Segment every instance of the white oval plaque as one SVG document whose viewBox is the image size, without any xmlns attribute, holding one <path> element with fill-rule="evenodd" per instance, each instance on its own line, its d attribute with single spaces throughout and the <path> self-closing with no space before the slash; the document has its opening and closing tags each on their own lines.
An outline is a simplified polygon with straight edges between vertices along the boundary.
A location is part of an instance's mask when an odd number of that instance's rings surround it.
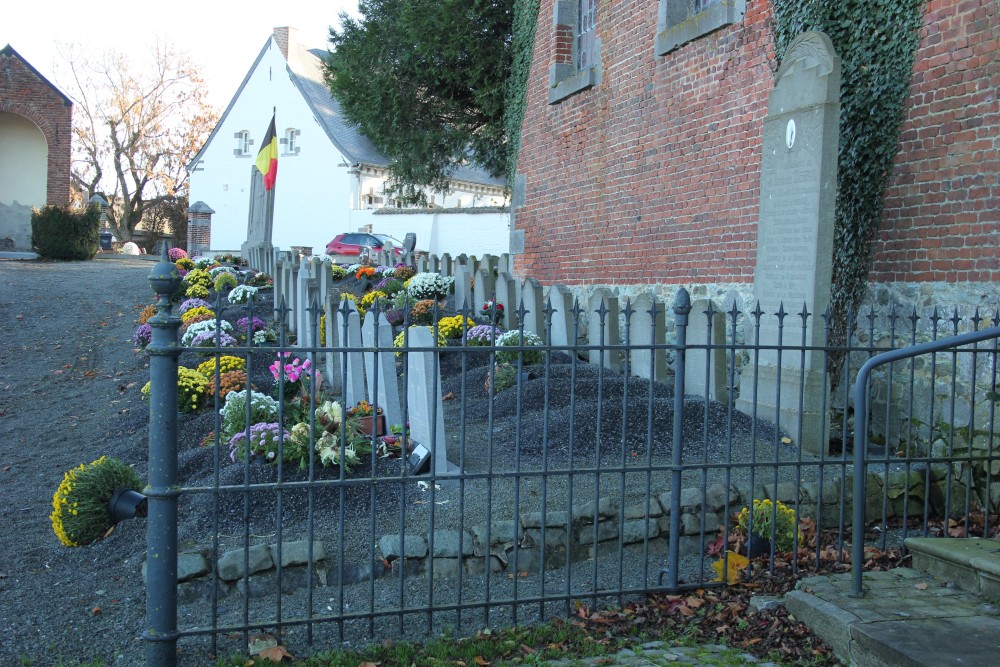
<svg viewBox="0 0 1000 667">
<path fill-rule="evenodd" d="M 796 127 L 794 119 L 789 119 L 786 128 L 786 144 L 787 148 L 791 149 L 794 144 L 796 135 Z"/>
</svg>

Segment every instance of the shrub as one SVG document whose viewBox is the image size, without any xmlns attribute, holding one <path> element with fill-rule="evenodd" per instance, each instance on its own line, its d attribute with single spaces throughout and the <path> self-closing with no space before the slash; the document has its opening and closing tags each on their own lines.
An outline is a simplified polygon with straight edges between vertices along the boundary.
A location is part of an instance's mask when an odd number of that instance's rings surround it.
<svg viewBox="0 0 1000 667">
<path fill-rule="evenodd" d="M 205 361 L 197 367 L 198 371 L 207 377 L 211 377 L 215 375 L 217 371 L 224 374 L 234 370 L 246 371 L 246 360 L 240 357 L 229 355 L 223 355 L 216 360 L 215 358 Z"/>
<path fill-rule="evenodd" d="M 331 264 L 331 268 L 332 276 L 333 280 L 337 281 L 342 280 L 346 277 L 348 273 L 345 268 L 336 264 Z"/>
<path fill-rule="evenodd" d="M 393 277 L 386 277 L 374 286 L 374 289 L 383 292 L 387 297 L 391 297 L 404 290 L 403 282 Z"/>
<path fill-rule="evenodd" d="M 443 277 L 436 273 L 419 273 L 410 278 L 407 284 L 407 291 L 411 298 L 415 300 L 423 300 L 427 299 L 440 300 L 447 298 L 449 290 L 448 282 Z"/>
<path fill-rule="evenodd" d="M 223 292 L 235 288 L 238 284 L 236 277 L 231 273 L 225 272 L 220 274 L 215 278 L 214 289 L 217 292 Z"/>
<path fill-rule="evenodd" d="M 216 317 L 214 311 L 204 306 L 199 306 L 186 310 L 181 316 L 181 320 L 184 325 L 193 321 L 201 321 L 194 319 L 202 316 L 207 315 L 212 318 Z"/>
<path fill-rule="evenodd" d="M 178 379 L 177 384 L 178 388 L 177 407 L 179 412 L 186 413 L 197 412 L 204 404 L 208 393 L 209 381 L 206 376 L 194 369 L 181 366 L 178 369 Z M 142 400 L 150 400 L 151 383 L 147 382 L 141 390 Z"/>
<path fill-rule="evenodd" d="M 202 307 L 210 310 L 212 306 L 206 301 L 200 298 L 192 298 L 184 301 L 179 307 L 177 311 L 179 315 L 182 315 L 192 308 Z"/>
<path fill-rule="evenodd" d="M 195 264 L 190 258 L 185 257 L 179 259 L 174 262 L 178 269 L 188 272 L 195 268 Z"/>
<path fill-rule="evenodd" d="M 104 536 L 112 525 L 108 504 L 114 492 L 120 489 L 129 489 L 139 492 L 143 487 L 134 470 L 119 460 L 103 456 L 89 464 L 83 464 L 65 473 L 64 477 L 53 497 L 53 510 L 50 516 L 53 529 L 62 544 L 71 547 L 75 547 L 91 543 Z"/>
<path fill-rule="evenodd" d="M 155 305 L 147 305 L 140 314 L 138 320 L 139 325 L 146 324 L 151 317 L 155 315 L 158 311 Z"/>
<path fill-rule="evenodd" d="M 438 329 L 447 339 L 461 339 L 466 330 L 475 327 L 476 323 L 472 320 L 462 315 L 456 315 L 454 316 L 441 318 L 438 323 Z"/>
<path fill-rule="evenodd" d="M 33 211 L 31 217 L 32 245 L 42 257 L 61 260 L 89 260 L 95 257 L 99 249 L 100 207 L 94 204 L 81 211 L 72 211 L 66 208 L 47 204 L 40 210 Z"/>
<path fill-rule="evenodd" d="M 499 325 L 484 324 L 475 326 L 471 328 L 466 332 L 464 341 L 465 345 L 472 346 L 492 346 L 503 330 Z"/>
<path fill-rule="evenodd" d="M 756 498 L 752 504 L 753 533 L 770 541 L 774 528 L 775 546 L 776 552 L 784 552 L 792 549 L 798 531 L 798 539 L 802 541 L 802 534 L 797 529 L 797 520 L 795 510 L 788 507 L 779 501 L 776 505 L 769 499 L 760 500 Z M 737 517 L 737 526 L 749 538 L 751 509 L 744 507 Z"/>
<path fill-rule="evenodd" d="M 150 324 L 141 324 L 134 333 L 132 338 L 133 344 L 140 348 L 145 349 L 151 341 L 152 331 Z"/>
<path fill-rule="evenodd" d="M 225 404 L 220 410 L 221 424 L 221 437 L 228 441 L 237 433 L 246 430 L 248 424 L 252 426 L 253 424 L 275 422 L 278 417 L 279 406 L 276 400 L 264 394 L 250 390 L 250 414 L 249 423 L 247 419 L 247 390 L 228 393 Z"/>
<path fill-rule="evenodd" d="M 213 279 L 206 270 L 197 268 L 192 270 L 184 277 L 183 282 L 187 287 L 187 295 L 192 296 L 191 292 L 192 288 L 197 287 L 203 288 L 206 297 L 209 290 L 213 284 Z"/>
<path fill-rule="evenodd" d="M 176 262 L 181 259 L 188 259 L 188 255 L 185 250 L 177 247 L 173 247 L 168 250 L 168 256 L 171 261 Z"/>
<path fill-rule="evenodd" d="M 523 332 L 523 339 L 521 332 L 517 330 L 513 330 L 502 333 L 496 340 L 497 346 L 543 346 L 542 340 L 536 334 L 527 331 Z M 496 355 L 497 363 L 517 364 L 519 354 L 523 354 L 523 365 L 537 364 L 543 360 L 544 354 L 542 350 L 524 350 L 523 353 L 516 350 L 510 351 L 498 351 Z"/>
<path fill-rule="evenodd" d="M 273 287 L 273 278 L 268 273 L 260 272 L 261 273 L 256 273 L 246 280 L 246 285 L 261 288 Z"/>
</svg>

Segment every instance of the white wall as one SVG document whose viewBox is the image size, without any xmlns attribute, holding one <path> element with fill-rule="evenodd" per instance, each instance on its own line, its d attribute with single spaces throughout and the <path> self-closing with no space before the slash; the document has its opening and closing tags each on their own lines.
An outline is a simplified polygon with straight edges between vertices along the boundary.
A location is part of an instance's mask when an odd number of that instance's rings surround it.
<svg viewBox="0 0 1000 667">
<path fill-rule="evenodd" d="M 251 171 L 273 111 L 276 116 L 276 131 L 280 140 L 288 128 L 299 129 L 298 144 L 301 150 L 295 155 L 285 154 L 285 145 L 279 145 L 279 152 L 272 240 L 275 245 L 286 249 L 292 245 L 312 245 L 319 254 L 347 220 L 337 221 L 335 212 L 349 209 L 352 178 L 345 160 L 313 117 L 311 110 L 289 77 L 285 60 L 272 37 L 263 57 L 202 156 L 202 161 L 191 175 L 191 202 L 203 201 L 215 211 L 212 220 L 211 252 L 239 250 L 247 235 Z M 242 130 L 248 130 L 253 141 L 248 157 L 233 155 L 238 142 L 233 135 Z"/>
<path fill-rule="evenodd" d="M 22 205 L 42 207 L 46 202 L 48 146 L 43 133 L 33 122 L 17 114 L 9 113 L 0 113 L 0 202 L 10 205 L 15 201 Z"/>
<path fill-rule="evenodd" d="M 352 227 L 352 231 L 369 222 L 373 232 L 387 234 L 402 240 L 407 232 L 416 233 L 416 248 L 438 255 L 449 253 L 454 257 L 463 253 L 480 257 L 484 254 L 498 255 L 509 252 L 510 220 L 508 212 L 471 213 L 441 212 L 437 213 L 404 213 L 369 215 L 367 221 Z M 355 215 L 352 220 L 362 221 L 360 216 Z"/>
</svg>

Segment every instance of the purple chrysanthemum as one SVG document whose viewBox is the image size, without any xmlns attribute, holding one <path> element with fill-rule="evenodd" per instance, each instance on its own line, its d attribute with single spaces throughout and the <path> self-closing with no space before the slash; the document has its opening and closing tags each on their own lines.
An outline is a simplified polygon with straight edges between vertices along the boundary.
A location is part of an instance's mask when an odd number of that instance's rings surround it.
<svg viewBox="0 0 1000 667">
<path fill-rule="evenodd" d="M 192 298 L 184 301 L 179 307 L 177 313 L 178 315 L 182 315 L 187 312 L 187 311 L 197 307 L 203 307 L 210 310 L 214 307 L 208 302 L 199 298 Z"/>
<path fill-rule="evenodd" d="M 206 331 L 195 336 L 191 342 L 191 347 L 216 347 L 216 331 Z M 222 331 L 219 335 L 219 339 L 218 343 L 219 347 L 235 347 L 238 343 L 234 337 Z"/>
<path fill-rule="evenodd" d="M 151 341 L 152 331 L 150 324 L 141 324 L 136 330 L 133 335 L 132 340 L 135 345 L 141 348 L 145 348 Z"/>
<path fill-rule="evenodd" d="M 266 327 L 266 322 L 260 318 L 254 316 L 252 323 L 252 327 L 251 334 L 258 331 L 264 330 Z M 237 331 L 242 334 L 247 334 L 248 318 L 244 317 L 238 320 L 236 326 Z"/>
<path fill-rule="evenodd" d="M 492 345 L 496 339 L 504 331 L 499 326 L 487 324 L 475 326 L 469 329 L 466 333 L 464 341 L 466 345 L 477 346 L 485 346 Z"/>
</svg>

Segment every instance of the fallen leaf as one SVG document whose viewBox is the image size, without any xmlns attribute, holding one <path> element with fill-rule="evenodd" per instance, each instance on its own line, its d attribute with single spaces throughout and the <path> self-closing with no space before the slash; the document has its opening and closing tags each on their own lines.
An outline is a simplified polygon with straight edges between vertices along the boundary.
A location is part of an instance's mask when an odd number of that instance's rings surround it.
<svg viewBox="0 0 1000 667">
<path fill-rule="evenodd" d="M 359 664 L 358 667 L 377 667 L 377 666 L 382 663 L 366 661 Z"/>
<path fill-rule="evenodd" d="M 92 615 L 96 616 L 101 614 L 102 613 L 102 609 L 100 606 L 96 606 L 91 609 L 91 611 Z"/>
<path fill-rule="evenodd" d="M 537 650 L 523 643 L 520 647 L 522 651 L 526 654 L 533 654 L 537 652 Z"/>
<path fill-rule="evenodd" d="M 790 444 L 792 443 L 792 439 L 788 437 L 783 437 L 780 441 L 784 444 Z"/>
<path fill-rule="evenodd" d="M 924 583 L 919 583 L 914 586 L 918 590 L 926 590 L 929 588 L 928 584 Z"/>
<path fill-rule="evenodd" d="M 484 667 L 491 664 L 491 662 L 486 660 L 481 656 L 475 656 L 474 662 L 481 667 Z"/>
<path fill-rule="evenodd" d="M 90 370 L 83 373 L 84 376 L 90 378 L 96 377 L 98 371 Z"/>
<path fill-rule="evenodd" d="M 446 400 L 453 400 L 456 398 L 454 392 L 449 392 L 443 396 L 442 400 L 448 401 Z"/>
<path fill-rule="evenodd" d="M 8 466 L 3 466 L 1 470 L 4 472 L 7 472 L 11 470 L 11 466 L 7 465 Z"/>
<path fill-rule="evenodd" d="M 277 645 L 272 647 L 261 650 L 259 653 L 260 657 L 266 658 L 274 662 L 281 662 L 286 657 L 291 660 L 295 659 L 293 655 L 288 652 L 282 645 Z"/>
</svg>

